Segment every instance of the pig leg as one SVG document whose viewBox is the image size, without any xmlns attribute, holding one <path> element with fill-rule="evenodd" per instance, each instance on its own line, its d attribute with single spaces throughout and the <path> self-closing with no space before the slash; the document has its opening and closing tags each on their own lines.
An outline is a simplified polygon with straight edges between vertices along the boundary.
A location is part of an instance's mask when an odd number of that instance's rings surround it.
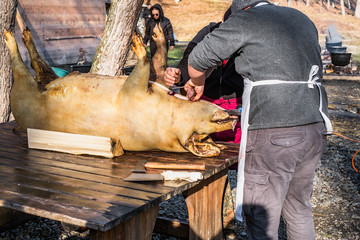
<svg viewBox="0 0 360 240">
<path fill-rule="evenodd" d="M 43 60 L 38 53 L 36 47 L 35 47 L 32 35 L 29 29 L 27 28 L 21 33 L 23 34 L 23 38 L 22 39 L 26 46 L 28 50 L 30 56 L 32 69 L 33 68 L 35 70 L 36 74 L 36 79 L 38 83 L 40 92 L 41 91 L 45 91 L 46 90 L 45 86 L 50 82 L 58 78 L 58 77 L 46 61 Z"/>
<path fill-rule="evenodd" d="M 149 84 L 150 64 L 147 55 L 145 47 L 143 43 L 142 38 L 138 33 L 134 33 L 132 37 L 132 43 L 131 48 L 135 53 L 138 59 L 138 63 L 129 76 L 126 80 L 121 90 L 121 95 L 125 96 L 131 93 L 132 94 L 136 91 L 144 93 L 147 93 L 149 89 Z"/>
<path fill-rule="evenodd" d="M 167 65 L 167 49 L 165 37 L 162 29 L 160 25 L 158 23 L 154 28 L 153 32 L 154 32 L 153 36 L 152 37 L 156 44 L 157 48 L 155 53 L 151 60 L 150 80 L 155 81 L 167 87 L 163 80 L 164 75 Z"/>
<path fill-rule="evenodd" d="M 5 42 L 10 52 L 11 60 L 11 65 L 14 77 L 14 85 L 13 89 L 16 86 L 24 87 L 24 89 L 32 90 L 36 89 L 37 91 L 37 84 L 33 77 L 25 65 L 22 59 L 18 49 L 16 41 L 14 35 L 11 31 L 5 30 L 4 32 L 5 38 L 6 36 Z"/>
</svg>

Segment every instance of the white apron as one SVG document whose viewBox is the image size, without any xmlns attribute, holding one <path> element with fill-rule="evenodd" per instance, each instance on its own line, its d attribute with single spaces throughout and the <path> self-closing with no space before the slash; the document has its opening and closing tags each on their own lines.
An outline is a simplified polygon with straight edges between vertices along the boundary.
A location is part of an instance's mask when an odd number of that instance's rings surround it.
<svg viewBox="0 0 360 240">
<path fill-rule="evenodd" d="M 310 72 L 308 81 L 294 81 L 272 80 L 265 80 L 253 82 L 246 78 L 244 78 L 244 90 L 242 98 L 241 130 L 242 134 L 241 137 L 238 166 L 237 188 L 236 191 L 236 219 L 242 221 L 242 208 L 243 202 L 244 176 L 245 159 L 246 151 L 247 139 L 249 124 L 250 97 L 253 87 L 264 85 L 287 84 L 308 84 L 308 88 L 314 88 L 314 84 L 318 87 L 319 93 L 320 98 L 319 111 L 321 115 L 324 120 L 328 135 L 332 133 L 332 126 L 329 118 L 325 114 L 322 110 L 322 102 L 321 83 L 316 82 L 319 78 L 315 76 L 320 68 L 316 65 L 313 65 Z"/>
</svg>

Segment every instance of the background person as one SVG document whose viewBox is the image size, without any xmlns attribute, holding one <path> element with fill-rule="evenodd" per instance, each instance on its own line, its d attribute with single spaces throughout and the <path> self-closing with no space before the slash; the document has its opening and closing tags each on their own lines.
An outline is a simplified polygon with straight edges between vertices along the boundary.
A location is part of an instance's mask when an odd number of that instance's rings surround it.
<svg viewBox="0 0 360 240">
<path fill-rule="evenodd" d="M 147 1 L 146 6 L 146 7 L 143 12 L 143 18 L 145 22 L 145 27 L 146 27 L 148 23 L 151 18 L 151 12 L 150 10 L 151 6 L 150 1 Z"/>
<path fill-rule="evenodd" d="M 244 89 L 241 121 L 242 137 L 240 147 L 237 192 L 237 218 L 241 220 L 241 209 L 246 218 L 249 239 L 278 239 L 278 230 L 281 214 L 287 226 L 287 235 L 289 239 L 315 239 L 315 232 L 310 201 L 315 171 L 326 143 L 325 135 L 332 131 L 327 111 L 327 97 L 324 89 L 317 80 L 322 79 L 322 64 L 317 29 L 311 20 L 301 12 L 291 8 L 275 6 L 266 1 L 246 0 L 233 0 L 232 13 L 228 20 L 222 24 L 195 47 L 189 57 L 188 71 L 191 79 L 185 85 L 186 90 L 194 90 L 197 95 L 191 99 L 197 101 L 204 91 L 205 71 L 235 54 L 235 70 L 244 77 Z"/>
<path fill-rule="evenodd" d="M 149 20 L 147 25 L 144 27 L 146 28 L 144 40 L 143 41 L 145 46 L 150 39 L 150 48 L 151 58 L 155 53 L 157 48 L 155 42 L 152 38 L 153 32 L 153 30 L 156 24 L 160 24 L 163 30 L 167 44 L 167 48 L 169 48 L 169 44 L 171 50 L 174 48 L 175 44 L 174 36 L 173 31 L 172 25 L 169 19 L 165 17 L 161 6 L 162 5 L 156 4 L 150 8 L 151 16 L 150 20 Z"/>
</svg>

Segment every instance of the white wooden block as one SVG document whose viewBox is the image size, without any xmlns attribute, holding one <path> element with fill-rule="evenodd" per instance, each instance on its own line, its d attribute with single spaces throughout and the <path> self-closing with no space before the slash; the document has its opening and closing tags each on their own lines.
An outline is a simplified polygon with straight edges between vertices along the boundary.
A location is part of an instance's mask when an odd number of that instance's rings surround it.
<svg viewBox="0 0 360 240">
<path fill-rule="evenodd" d="M 96 136 L 76 134 L 67 133 L 52 131 L 35 129 L 27 128 L 28 146 L 29 148 L 47 150 L 63 152 L 74 154 L 85 154 L 101 156 L 111 158 L 113 157 L 112 148 L 112 144 L 111 138 L 107 137 Z"/>
</svg>

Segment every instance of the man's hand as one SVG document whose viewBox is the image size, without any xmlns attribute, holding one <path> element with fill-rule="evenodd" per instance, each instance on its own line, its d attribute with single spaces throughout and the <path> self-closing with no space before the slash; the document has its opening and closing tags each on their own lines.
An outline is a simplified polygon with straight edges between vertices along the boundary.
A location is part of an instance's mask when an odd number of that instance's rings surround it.
<svg viewBox="0 0 360 240">
<path fill-rule="evenodd" d="M 187 99 L 193 101 L 198 101 L 203 94 L 204 90 L 205 80 L 205 71 L 199 71 L 195 69 L 189 64 L 188 63 L 188 68 L 189 76 L 192 78 L 185 84 L 184 89 L 187 93 Z"/>
<path fill-rule="evenodd" d="M 191 79 L 185 84 L 184 89 L 187 93 L 186 97 L 187 97 L 188 100 L 194 101 L 198 101 L 203 94 L 204 90 L 204 85 L 197 86 L 195 85 L 194 84 Z"/>
<path fill-rule="evenodd" d="M 167 68 L 166 69 L 164 75 L 164 81 L 166 85 L 171 86 L 179 82 L 180 80 L 181 73 L 180 69 L 176 68 L 169 67 Z"/>
<path fill-rule="evenodd" d="M 173 50 L 174 48 L 174 46 L 170 46 L 170 50 Z"/>
</svg>

